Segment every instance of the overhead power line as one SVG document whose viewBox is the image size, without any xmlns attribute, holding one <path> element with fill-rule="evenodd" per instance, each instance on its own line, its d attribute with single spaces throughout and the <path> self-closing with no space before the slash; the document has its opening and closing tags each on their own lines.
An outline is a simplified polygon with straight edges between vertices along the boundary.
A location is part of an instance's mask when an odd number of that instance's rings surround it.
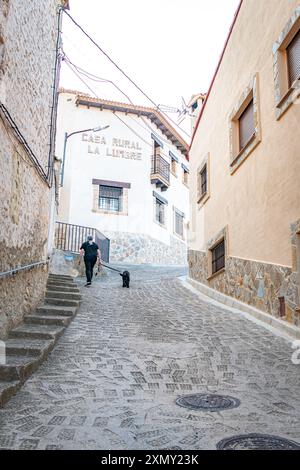
<svg viewBox="0 0 300 470">
<path fill-rule="evenodd" d="M 79 73 L 75 70 L 74 69 L 68 62 L 65 62 L 68 67 L 82 82 L 91 92 L 96 98 L 97 96 L 97 95 L 93 90 L 82 78 L 83 77 L 80 77 Z"/>
<path fill-rule="evenodd" d="M 71 62 L 67 55 L 64 52 L 64 61 L 70 69 L 85 85 L 93 94 L 94 96 L 98 98 L 97 94 L 95 92 L 79 75 L 83 75 L 84 77 L 97 82 L 102 83 L 109 83 L 111 84 L 126 97 L 130 104 L 134 105 L 133 101 L 129 97 L 128 95 L 111 80 L 105 79 L 91 73 Z M 142 116 L 139 116 L 145 125 L 143 125 L 137 121 L 134 120 L 134 122 L 147 131 L 148 129 L 152 132 L 156 132 L 148 123 L 146 119 Z M 160 134 L 158 137 L 169 146 L 169 142 L 163 137 Z M 134 119 L 131 117 L 132 121 Z"/>
<path fill-rule="evenodd" d="M 106 56 L 109 61 L 132 83 L 155 107 L 157 109 L 159 109 L 158 105 L 157 105 L 147 93 L 143 91 L 139 85 L 133 80 L 132 80 L 126 72 L 110 57 L 108 53 L 106 53 L 98 43 L 84 30 L 68 12 L 64 9 L 63 11 L 71 20 L 81 31 L 95 46 L 102 54 Z M 172 119 L 162 111 L 161 111 L 170 121 L 190 138 L 190 135 L 183 129 Z"/>
<path fill-rule="evenodd" d="M 66 60 L 65 63 L 70 69 L 85 86 L 91 91 L 95 98 L 100 99 L 98 95 L 86 82 L 80 75 L 82 74 L 75 69 L 79 68 L 73 64 L 73 68 Z M 144 116 L 140 116 L 145 126 L 144 126 L 130 116 L 131 119 L 143 129 L 151 133 L 155 133 L 155 129 L 152 128 L 147 122 Z M 148 145 L 151 147 L 153 146 L 148 142 L 136 131 L 130 126 L 119 116 L 115 113 L 112 114 L 117 118 L 129 129 Z M 160 135 L 157 137 L 168 145 L 170 143 Z M 161 154 L 168 158 L 170 157 L 161 150 Z M 129 103 L 134 104 L 129 97 L 128 96 Z M 114 84 L 111 80 L 107 80 L 107 82 Z M 101 79 L 95 75 L 100 80 L 106 81 L 106 79 Z"/>
<path fill-rule="evenodd" d="M 95 75 L 85 70 L 71 62 L 67 55 L 64 52 L 64 61 L 68 62 L 71 65 L 80 73 L 88 78 L 93 81 L 101 83 L 109 83 L 113 85 L 120 93 L 124 95 L 129 102 L 132 103 L 128 95 L 111 80 L 102 78 Z"/>
<path fill-rule="evenodd" d="M 130 126 L 119 116 L 114 111 L 113 115 L 129 129 L 138 137 L 143 141 L 149 146 L 153 148 L 152 144 L 146 141 L 144 137 L 136 131 Z M 86 84 L 86 82 L 82 79 L 78 73 L 76 73 L 70 66 L 70 71 L 71 69 L 75 75 L 85 84 L 97 99 L 100 99 L 96 92 Z M 168 159 L 169 159 L 169 155 L 168 155 L 161 150 L 161 154 L 167 158 Z M 152 134 L 155 131 L 147 124 L 146 124 Z M 134 121 L 146 130 L 147 130 L 145 127 L 135 121 Z"/>
<path fill-rule="evenodd" d="M 49 187 L 51 186 L 46 174 L 38 159 L 27 142 L 25 138 L 18 127 L 16 123 L 3 103 L 0 103 L 0 113 L 1 121 L 8 133 L 8 129 L 5 122 L 8 124 L 10 132 L 14 135 L 15 138 L 22 147 L 33 164 L 32 166 L 38 173 L 41 178 L 47 183 Z M 15 145 L 13 144 L 15 150 L 25 163 L 24 159 Z"/>
</svg>

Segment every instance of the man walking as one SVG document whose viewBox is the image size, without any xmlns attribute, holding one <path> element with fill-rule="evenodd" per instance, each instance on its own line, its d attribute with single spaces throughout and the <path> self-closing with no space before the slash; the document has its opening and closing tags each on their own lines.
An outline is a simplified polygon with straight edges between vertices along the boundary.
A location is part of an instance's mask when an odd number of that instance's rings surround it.
<svg viewBox="0 0 300 470">
<path fill-rule="evenodd" d="M 84 285 L 88 288 L 91 284 L 93 273 L 93 269 L 98 258 L 99 265 L 101 262 L 101 253 L 99 248 L 97 244 L 93 240 L 93 236 L 89 235 L 86 242 L 83 243 L 80 249 L 80 261 L 83 255 L 84 257 L 84 263 L 85 263 L 87 283 Z"/>
</svg>

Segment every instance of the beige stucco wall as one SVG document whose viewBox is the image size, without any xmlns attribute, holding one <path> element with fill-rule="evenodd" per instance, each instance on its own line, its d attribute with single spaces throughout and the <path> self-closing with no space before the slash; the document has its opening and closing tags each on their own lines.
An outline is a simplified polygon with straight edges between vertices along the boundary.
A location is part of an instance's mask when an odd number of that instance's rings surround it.
<svg viewBox="0 0 300 470">
<path fill-rule="evenodd" d="M 50 120 L 52 101 L 53 71 L 55 60 L 55 47 L 57 28 L 57 0 L 21 2 L 17 0 L 0 1 L 0 101 L 7 109 L 43 168 L 47 172 L 50 136 Z M 4 121 L 0 120 L 0 186 L 1 190 L 0 207 L 0 272 L 46 259 L 52 246 L 48 242 L 51 220 L 51 208 L 53 213 L 53 191 L 37 173 L 23 148 L 13 135 L 8 123 L 4 117 Z M 47 268 L 42 267 L 16 274 L 12 277 L 0 278 L 0 338 L 4 338 L 11 327 L 21 321 L 24 315 L 34 309 L 43 296 L 47 275 Z"/>
<path fill-rule="evenodd" d="M 194 250 L 204 250 L 207 242 L 219 232 L 223 227 L 228 226 L 228 255 L 292 267 L 290 224 L 300 218 L 300 141 L 299 137 L 300 103 L 292 105 L 280 119 L 276 120 L 275 112 L 272 46 L 294 11 L 300 0 L 276 0 L 276 6 L 274 0 L 244 0 L 222 62 L 199 125 L 190 153 L 190 202 L 191 206 L 190 241 L 190 248 Z M 229 165 L 229 116 L 249 82 L 258 72 L 262 140 L 255 149 L 231 176 Z M 202 159 L 210 151 L 210 197 L 201 209 L 197 206 L 196 195 L 196 171 Z"/>
</svg>

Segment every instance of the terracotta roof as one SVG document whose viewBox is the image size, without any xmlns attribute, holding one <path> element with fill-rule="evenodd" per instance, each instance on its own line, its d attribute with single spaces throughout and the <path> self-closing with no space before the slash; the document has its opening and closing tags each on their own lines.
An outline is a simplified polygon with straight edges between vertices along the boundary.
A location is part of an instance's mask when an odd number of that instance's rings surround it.
<svg viewBox="0 0 300 470">
<path fill-rule="evenodd" d="M 240 2 L 237 9 L 232 23 L 227 37 L 225 43 L 218 63 L 207 93 L 202 107 L 197 120 L 192 136 L 190 145 L 190 149 L 191 147 L 196 133 L 202 116 L 208 100 L 211 91 L 218 72 L 224 56 L 227 46 L 233 30 L 235 24 L 243 2 L 243 0 L 240 0 Z"/>
<path fill-rule="evenodd" d="M 98 107 L 101 109 L 107 109 L 120 112 L 135 114 L 139 116 L 145 116 L 151 120 L 172 143 L 172 144 L 176 146 L 178 150 L 184 154 L 188 160 L 188 155 L 189 145 L 173 127 L 160 111 L 154 108 L 120 102 L 110 100 L 106 100 L 98 98 L 94 98 L 89 95 L 79 91 L 61 88 L 58 92 L 63 93 L 76 94 L 76 105 L 84 105 L 90 107 Z"/>
</svg>

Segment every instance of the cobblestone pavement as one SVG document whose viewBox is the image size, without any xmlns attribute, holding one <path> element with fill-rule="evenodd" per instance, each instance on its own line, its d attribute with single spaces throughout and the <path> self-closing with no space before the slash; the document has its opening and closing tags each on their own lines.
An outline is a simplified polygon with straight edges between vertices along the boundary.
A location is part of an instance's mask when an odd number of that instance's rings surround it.
<svg viewBox="0 0 300 470">
<path fill-rule="evenodd" d="M 196 294 L 185 288 L 176 277 L 185 274 L 183 269 L 150 267 L 131 267 L 131 289 L 122 289 L 120 276 L 112 271 L 105 277 L 98 277 L 90 289 L 83 288 L 83 280 L 79 281 L 83 295 L 83 301 L 78 314 L 47 360 L 18 393 L 0 412 L 0 448 L 25 449 L 215 449 L 217 442 L 226 437 L 247 433 L 261 433 L 274 434 L 300 442 L 300 379 L 300 366 L 291 363 L 292 345 L 260 326 L 208 300 L 204 301 Z M 234 396 L 242 402 L 238 408 L 218 412 L 192 411 L 175 405 L 175 400 L 179 395 L 195 393 L 210 392 Z"/>
</svg>

